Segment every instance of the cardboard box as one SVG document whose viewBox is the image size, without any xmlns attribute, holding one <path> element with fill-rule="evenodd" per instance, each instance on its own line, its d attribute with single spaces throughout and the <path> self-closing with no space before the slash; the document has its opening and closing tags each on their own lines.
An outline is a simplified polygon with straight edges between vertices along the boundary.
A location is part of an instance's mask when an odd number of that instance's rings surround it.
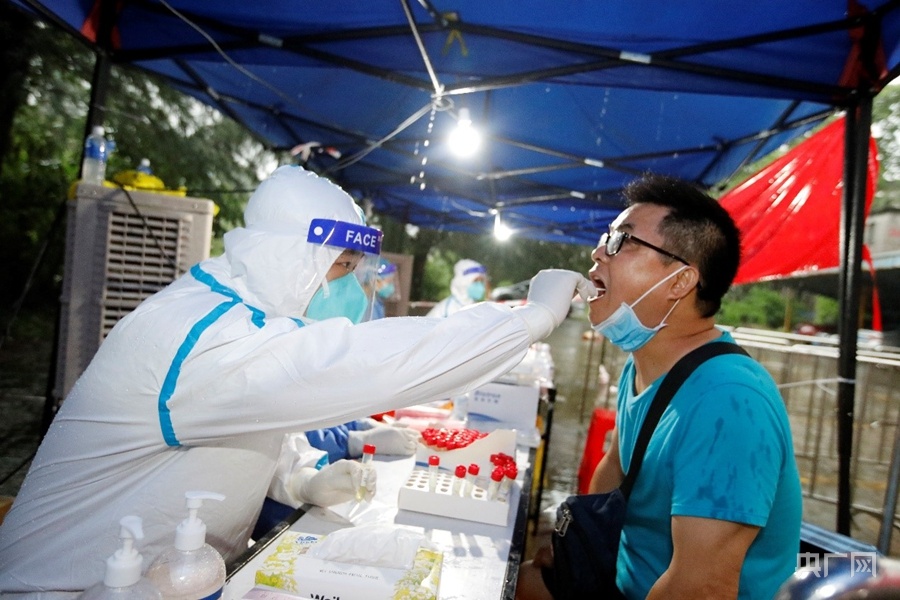
<svg viewBox="0 0 900 600">
<path fill-rule="evenodd" d="M 471 423 L 482 423 L 493 424 L 495 428 L 502 428 L 524 430 L 530 431 L 534 429 L 537 414 L 540 391 L 537 387 L 493 382 L 482 386 L 471 392 L 468 402 L 468 416 Z M 478 430 L 478 425 L 469 425 Z"/>
<path fill-rule="evenodd" d="M 407 598 L 426 600 L 436 600 L 438 593 L 443 556 L 440 552 L 420 547 L 417 552 L 412 567 L 408 570 L 353 564 L 323 560 L 307 556 L 307 552 L 324 537 L 310 534 L 289 531 L 284 533 L 274 552 L 266 558 L 263 565 L 257 571 L 254 583 L 275 587 L 296 594 L 321 600 L 399 600 Z"/>
</svg>

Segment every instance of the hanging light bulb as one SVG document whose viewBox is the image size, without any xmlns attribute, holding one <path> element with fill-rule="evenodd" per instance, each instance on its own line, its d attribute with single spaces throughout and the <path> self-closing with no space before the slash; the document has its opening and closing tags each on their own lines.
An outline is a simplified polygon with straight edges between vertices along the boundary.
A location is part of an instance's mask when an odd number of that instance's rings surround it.
<svg viewBox="0 0 900 600">
<path fill-rule="evenodd" d="M 473 126 L 468 108 L 460 108 L 459 111 L 457 126 L 450 135 L 449 142 L 451 151 L 458 156 L 463 158 L 471 156 L 477 151 L 480 146 L 481 140 L 481 134 Z"/>
<path fill-rule="evenodd" d="M 496 239 L 501 242 L 507 241 L 513 235 L 513 230 L 503 223 L 499 211 L 495 213 L 493 234 Z"/>
</svg>

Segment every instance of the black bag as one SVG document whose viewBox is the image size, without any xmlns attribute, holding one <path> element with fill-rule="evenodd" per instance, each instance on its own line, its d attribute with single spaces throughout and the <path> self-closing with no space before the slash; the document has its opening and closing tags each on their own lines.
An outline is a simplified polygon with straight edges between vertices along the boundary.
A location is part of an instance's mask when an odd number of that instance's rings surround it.
<svg viewBox="0 0 900 600">
<path fill-rule="evenodd" d="M 747 354 L 741 347 L 729 342 L 713 342 L 697 348 L 680 359 L 665 377 L 642 424 L 633 452 L 629 470 L 619 488 L 608 493 L 575 495 L 569 497 L 558 507 L 556 527 L 551 538 L 554 558 L 554 587 L 551 591 L 555 600 L 566 600 L 578 598 L 618 599 L 625 598 L 616 585 L 616 566 L 619 542 L 627 508 L 627 501 L 643 461 L 645 451 L 661 416 L 674 394 L 695 368 L 713 356 L 734 353 Z"/>
</svg>

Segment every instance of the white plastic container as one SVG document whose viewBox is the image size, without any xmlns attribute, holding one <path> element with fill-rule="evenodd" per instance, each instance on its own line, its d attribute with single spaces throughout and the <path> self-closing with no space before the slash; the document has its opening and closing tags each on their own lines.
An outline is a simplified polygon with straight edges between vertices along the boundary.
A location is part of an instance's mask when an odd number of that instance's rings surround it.
<svg viewBox="0 0 900 600">
<path fill-rule="evenodd" d="M 225 582 L 226 570 L 224 559 L 213 547 L 205 543 L 206 525 L 196 516 L 204 499 L 224 500 L 224 496 L 213 492 L 192 491 L 185 494 L 189 516 L 177 526 L 174 546 L 166 550 L 155 559 L 145 575 L 159 590 L 165 600 L 215 600 L 221 596 Z"/>
<path fill-rule="evenodd" d="M 162 596 L 158 589 L 147 579 L 141 576 L 143 558 L 134 547 L 134 540 L 143 538 L 142 520 L 135 516 L 125 516 L 120 521 L 120 537 L 123 546 L 107 559 L 104 580 L 81 593 L 78 600 L 160 600 Z"/>
<path fill-rule="evenodd" d="M 96 185 L 103 185 L 105 178 L 109 148 L 109 144 L 105 137 L 105 129 L 101 126 L 94 126 L 91 133 L 87 137 L 85 141 L 83 159 L 81 173 L 81 180 L 85 183 Z"/>
</svg>

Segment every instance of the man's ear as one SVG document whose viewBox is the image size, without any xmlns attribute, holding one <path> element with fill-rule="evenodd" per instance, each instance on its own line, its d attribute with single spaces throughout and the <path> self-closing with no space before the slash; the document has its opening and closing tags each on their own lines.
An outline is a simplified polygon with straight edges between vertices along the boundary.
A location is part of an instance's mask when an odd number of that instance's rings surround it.
<svg viewBox="0 0 900 600">
<path fill-rule="evenodd" d="M 681 299 L 688 295 L 691 291 L 697 287 L 699 280 L 699 272 L 693 267 L 688 267 L 680 272 L 675 278 L 670 290 L 671 299 Z"/>
</svg>

